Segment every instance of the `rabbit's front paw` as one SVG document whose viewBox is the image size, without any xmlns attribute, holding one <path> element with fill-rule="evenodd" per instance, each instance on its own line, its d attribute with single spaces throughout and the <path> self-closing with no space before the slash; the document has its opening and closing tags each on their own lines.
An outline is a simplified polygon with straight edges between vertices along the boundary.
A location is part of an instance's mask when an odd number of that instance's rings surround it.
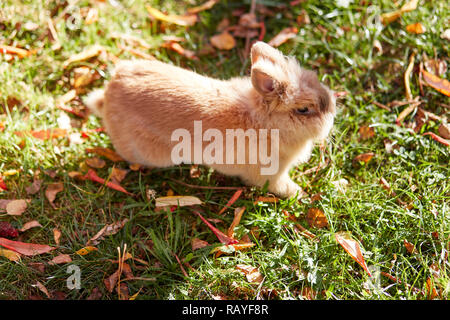
<svg viewBox="0 0 450 320">
<path fill-rule="evenodd" d="M 269 184 L 269 191 L 270 191 L 284 198 L 287 198 L 296 197 L 298 200 L 306 195 L 303 191 L 300 186 L 299 186 L 288 177 L 286 177 L 282 179 L 279 179 L 276 183 L 271 186 Z"/>
</svg>

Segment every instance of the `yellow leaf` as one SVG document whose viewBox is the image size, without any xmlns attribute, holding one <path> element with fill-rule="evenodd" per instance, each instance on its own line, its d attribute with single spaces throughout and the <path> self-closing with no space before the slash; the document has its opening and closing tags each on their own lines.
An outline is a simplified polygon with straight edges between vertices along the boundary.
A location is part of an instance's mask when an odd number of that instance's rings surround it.
<svg viewBox="0 0 450 320">
<path fill-rule="evenodd" d="M 416 23 L 412 24 L 406 26 L 406 29 L 409 33 L 422 34 L 424 33 L 426 29 L 425 28 L 422 24 L 422 23 L 418 22 L 420 23 Z"/>
<path fill-rule="evenodd" d="M 176 24 L 182 26 L 191 26 L 195 24 L 197 20 L 197 19 L 196 15 L 188 15 L 184 16 L 174 15 L 167 15 L 156 9 L 151 7 L 152 6 L 147 5 L 146 8 L 150 15 L 155 19 L 170 23 Z"/>
<path fill-rule="evenodd" d="M 78 250 L 77 252 L 76 250 L 76 253 L 83 256 L 88 254 L 93 251 L 95 251 L 99 250 L 95 247 L 91 246 L 87 246 L 83 248 Z"/>
<path fill-rule="evenodd" d="M 212 45 L 217 48 L 221 50 L 230 50 L 236 46 L 236 41 L 232 35 L 226 31 L 222 33 L 214 36 L 210 39 Z"/>
<path fill-rule="evenodd" d="M 2 248 L 1 246 L 0 249 L 0 256 L 3 256 L 11 261 L 20 261 L 20 254 L 14 251 Z"/>
</svg>

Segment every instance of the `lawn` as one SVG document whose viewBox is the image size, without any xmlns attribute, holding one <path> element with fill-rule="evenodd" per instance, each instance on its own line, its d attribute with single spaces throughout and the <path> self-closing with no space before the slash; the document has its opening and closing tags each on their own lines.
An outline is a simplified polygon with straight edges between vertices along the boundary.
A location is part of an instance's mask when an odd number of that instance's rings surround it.
<svg viewBox="0 0 450 320">
<path fill-rule="evenodd" d="M 264 21 L 265 35 L 260 26 L 243 30 L 243 38 L 235 34 L 237 28 L 228 29 L 237 42 L 229 51 L 211 46 L 210 38 L 228 26 L 238 26 L 240 17 L 250 11 L 250 1 L 222 1 L 199 13 L 193 26 L 183 26 L 150 18 L 147 5 L 166 13 L 179 15 L 207 1 L 159 1 L 127 0 L 95 1 L 5 0 L 0 3 L 0 44 L 26 50 L 0 52 L 0 174 L 4 183 L 0 190 L 0 223 L 18 230 L 32 220 L 40 223 L 9 240 L 52 246 L 55 250 L 37 255 L 14 255 L 0 246 L 0 299 L 361 299 L 448 299 L 450 287 L 449 147 L 426 132 L 444 137 L 450 102 L 447 95 L 428 85 L 422 70 L 448 80 L 449 40 L 443 33 L 450 23 L 450 8 L 445 0 L 430 1 L 420 0 L 418 6 L 385 26 L 380 21 L 380 15 L 399 9 L 407 1 L 285 1 L 259 0 L 255 12 L 258 22 Z M 339 99 L 335 125 L 327 142 L 315 148 L 309 162 L 292 169 L 291 176 L 309 194 L 307 198 L 266 201 L 274 197 L 261 189 L 248 187 L 229 208 L 224 207 L 237 190 L 217 187 L 242 187 L 240 180 L 223 176 L 204 167 L 138 168 L 85 150 L 100 147 L 114 149 L 97 116 L 86 114 L 82 100 L 91 90 L 104 86 L 117 59 L 152 58 L 188 68 L 209 76 L 225 79 L 249 74 L 250 63 L 245 44 L 260 37 L 267 42 L 288 26 L 297 28 L 295 36 L 277 47 L 287 55 L 295 56 L 304 67 L 318 72 L 320 80 L 344 95 Z M 225 234 L 233 220 L 236 207 L 246 209 L 233 237 L 255 244 L 250 249 L 233 251 L 228 246 L 219 257 L 210 251 L 222 245 L 209 227 L 193 211 L 193 207 Z M 155 199 L 169 195 L 195 196 L 203 202 L 201 206 L 155 207 Z M 358 243 L 372 278 L 335 239 L 344 233 Z M 108 182 L 119 169 L 129 170 L 120 183 L 132 196 L 85 178 L 89 168 Z M 25 210 L 7 211 L 8 200 L 28 199 Z M 81 272 L 79 289 L 68 287 L 75 265 Z M 75 55 L 95 46 L 102 46 L 91 58 L 76 59 Z M 417 33 L 407 26 L 421 22 L 425 32 Z M 106 234 L 95 241 L 88 241 L 109 224 Z M 118 291 L 114 275 L 120 266 L 122 273 Z M 96 248 L 88 253 L 78 251 L 89 246 Z M 193 250 L 192 242 L 202 248 Z"/>
</svg>

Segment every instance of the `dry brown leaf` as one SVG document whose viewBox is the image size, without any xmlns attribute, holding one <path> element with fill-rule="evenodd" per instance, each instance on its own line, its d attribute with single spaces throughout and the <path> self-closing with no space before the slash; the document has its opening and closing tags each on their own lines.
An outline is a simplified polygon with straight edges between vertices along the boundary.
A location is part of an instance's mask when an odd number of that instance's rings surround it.
<svg viewBox="0 0 450 320">
<path fill-rule="evenodd" d="M 168 196 L 164 197 L 160 197 L 155 199 L 155 207 L 176 206 L 187 206 L 198 205 L 202 204 L 201 200 L 199 198 L 192 196 Z"/>
<path fill-rule="evenodd" d="M 335 237 L 338 242 L 351 257 L 368 273 L 371 278 L 373 276 L 372 275 L 369 270 L 362 255 L 360 247 L 358 242 L 354 240 L 348 232 L 337 232 L 336 234 L 335 232 Z"/>
<path fill-rule="evenodd" d="M 295 38 L 299 30 L 295 27 L 289 27 L 284 29 L 272 39 L 267 43 L 273 47 L 277 47 L 281 45 L 291 39 Z"/>
<path fill-rule="evenodd" d="M 24 58 L 30 55 L 31 53 L 30 51 L 23 49 L 11 46 L 5 45 L 1 45 L 0 43 L 0 52 L 3 53 L 12 54 L 16 55 L 20 58 Z"/>
<path fill-rule="evenodd" d="M 424 62 L 424 66 L 427 71 L 439 77 L 443 76 L 447 71 L 447 64 L 445 60 L 437 59 L 429 59 Z"/>
<path fill-rule="evenodd" d="M 225 31 L 220 34 L 213 36 L 210 40 L 212 45 L 217 48 L 221 50 L 229 50 L 233 49 L 236 45 L 236 41 L 232 35 L 226 31 Z"/>
<path fill-rule="evenodd" d="M 427 70 L 422 70 L 422 72 L 423 78 L 426 84 L 432 87 L 436 90 L 447 96 L 450 96 L 450 81 L 447 80 L 439 77 L 426 71 Z"/>
<path fill-rule="evenodd" d="M 361 126 L 358 131 L 360 136 L 361 141 L 362 140 L 366 140 L 371 138 L 375 136 L 375 131 L 373 127 L 365 126 Z"/>
<path fill-rule="evenodd" d="M 190 177 L 194 179 L 199 178 L 201 174 L 201 172 L 198 166 L 199 165 L 191 165 L 190 172 Z"/>
<path fill-rule="evenodd" d="M 26 191 L 28 195 L 33 195 L 39 192 L 40 188 L 42 184 L 43 180 L 39 179 L 35 179 L 31 185 L 25 188 Z"/>
<path fill-rule="evenodd" d="M 88 148 L 87 147 L 86 152 L 91 153 L 95 153 L 101 156 L 105 157 L 114 162 L 120 162 L 125 160 L 114 151 L 108 148 L 98 147 L 94 147 L 96 148 Z"/>
<path fill-rule="evenodd" d="M 323 211 L 317 208 L 310 208 L 307 213 L 306 219 L 308 223 L 311 227 L 319 228 L 323 228 L 328 227 L 328 221 Z"/>
<path fill-rule="evenodd" d="M 106 162 L 102 159 L 95 157 L 91 158 L 89 158 L 85 160 L 85 163 L 90 167 L 98 169 L 103 168 L 106 164 Z"/>
<path fill-rule="evenodd" d="M 94 70 L 88 67 L 84 66 L 80 67 L 78 67 L 73 69 L 73 78 L 71 81 L 71 83 L 75 89 L 80 89 L 78 88 L 84 87 L 90 84 L 94 81 L 98 79 L 99 77 L 98 73 Z"/>
<path fill-rule="evenodd" d="M 151 17 L 164 22 L 176 24 L 182 26 L 193 26 L 197 21 L 197 16 L 192 14 L 190 15 L 186 15 L 182 16 L 178 15 L 167 15 L 156 9 L 146 4 L 146 8 Z"/>
<path fill-rule="evenodd" d="M 53 202 L 54 202 L 58 193 L 64 190 L 64 186 L 62 182 L 59 182 L 55 183 L 49 184 L 45 192 L 45 195 L 48 200 L 50 204 L 53 208 L 57 208 L 56 207 Z"/>
<path fill-rule="evenodd" d="M 406 240 L 404 240 L 404 245 L 408 252 L 408 253 L 413 254 L 417 253 L 417 251 L 414 245 L 414 244 L 411 243 Z"/>
<path fill-rule="evenodd" d="M 111 276 L 104 280 L 104 282 L 105 286 L 108 291 L 108 292 L 112 293 L 118 281 L 119 276 L 119 272 L 117 269 Z"/>
<path fill-rule="evenodd" d="M 34 220 L 32 221 L 28 221 L 30 222 L 25 223 L 21 229 L 19 229 L 20 232 L 24 232 L 32 228 L 38 227 L 42 227 L 42 226 L 38 221 Z"/>
<path fill-rule="evenodd" d="M 212 8 L 215 4 L 219 2 L 219 0 L 209 0 L 207 1 L 201 5 L 192 8 L 188 8 L 187 11 L 188 14 L 195 14 Z"/>
<path fill-rule="evenodd" d="M 27 206 L 27 203 L 31 200 L 27 200 L 22 199 L 18 200 L 13 200 L 9 202 L 6 206 L 6 211 L 8 215 L 19 216 L 26 210 Z"/>
<path fill-rule="evenodd" d="M 386 25 L 396 20 L 400 17 L 401 17 L 404 12 L 407 12 L 415 10 L 417 8 L 418 0 L 411 0 L 405 4 L 398 10 L 392 12 L 386 13 L 381 15 L 381 20 L 384 25 Z"/>
<path fill-rule="evenodd" d="M 239 207 L 235 209 L 234 214 L 234 218 L 228 230 L 227 235 L 232 238 L 233 238 L 234 234 L 234 230 L 237 225 L 239 225 L 241 219 L 243 214 L 245 211 L 246 207 Z"/>
<path fill-rule="evenodd" d="M 236 265 L 236 269 L 243 273 L 246 277 L 248 282 L 251 283 L 259 284 L 264 280 L 263 277 L 259 271 L 257 267 L 241 264 Z"/>
<path fill-rule="evenodd" d="M 375 155 L 374 153 L 370 152 L 368 153 L 364 153 L 356 156 L 353 160 L 353 164 L 356 164 L 360 162 L 368 163 Z"/>
<path fill-rule="evenodd" d="M 163 47 L 176 52 L 181 55 L 189 59 L 196 60 L 198 60 L 198 58 L 193 51 L 183 48 L 179 43 L 175 42 L 166 42 L 162 44 L 162 48 Z"/>
<path fill-rule="evenodd" d="M 43 284 L 38 281 L 36 284 L 36 287 L 47 296 L 48 299 L 52 299 L 52 298 L 47 289 Z"/>
<path fill-rule="evenodd" d="M 66 254 L 60 254 L 52 259 L 49 263 L 51 265 L 63 264 L 67 263 L 71 263 L 72 261 L 70 255 Z"/>
<path fill-rule="evenodd" d="M 53 231 L 53 235 L 55 243 L 59 246 L 60 242 L 61 235 L 62 235 L 60 231 L 56 228 L 54 228 Z"/>
<path fill-rule="evenodd" d="M 210 253 L 210 254 L 215 253 L 216 258 L 223 254 L 231 254 L 236 252 L 237 251 L 242 251 L 252 247 L 256 245 L 253 243 L 235 243 L 237 244 L 222 245 L 224 246 L 217 247 L 213 249 Z"/>
<path fill-rule="evenodd" d="M 449 125 L 445 123 L 441 123 L 438 129 L 438 131 L 439 135 L 445 139 L 450 139 L 450 129 Z"/>
<path fill-rule="evenodd" d="M 419 23 L 410 24 L 406 26 L 406 30 L 410 33 L 421 34 L 423 34 L 426 30 L 422 23 L 418 22 Z"/>
<path fill-rule="evenodd" d="M 22 137 L 28 136 L 30 135 L 37 139 L 44 140 L 55 139 L 59 138 L 64 137 L 67 135 L 67 129 L 53 128 L 51 129 L 36 131 L 17 131 L 13 133 L 17 135 L 17 136 Z"/>
<path fill-rule="evenodd" d="M 275 203 L 279 201 L 279 199 L 278 198 L 273 196 L 271 197 L 258 196 L 256 200 L 255 199 L 254 204 L 257 204 L 258 202 L 262 202 Z"/>
<path fill-rule="evenodd" d="M 101 46 L 99 45 L 95 45 L 79 53 L 72 56 L 63 63 L 63 68 L 67 68 L 70 64 L 77 62 L 88 60 L 99 55 L 105 49 Z"/>
<path fill-rule="evenodd" d="M 116 233 L 120 231 L 129 220 L 125 218 L 125 219 L 112 224 L 106 225 L 92 238 L 87 242 L 88 246 L 90 244 L 96 245 L 107 236 L 116 234 Z"/>
<path fill-rule="evenodd" d="M 192 250 L 194 251 L 198 249 L 203 248 L 210 245 L 207 241 L 204 241 L 197 238 L 193 238 L 191 241 Z"/>
<path fill-rule="evenodd" d="M 111 173 L 111 181 L 113 181 L 115 183 L 120 184 L 123 179 L 124 179 L 128 172 L 128 170 L 119 168 L 113 167 Z"/>
<path fill-rule="evenodd" d="M 243 191 L 243 189 L 240 189 L 236 191 L 224 207 L 219 211 L 218 215 L 220 215 L 227 209 L 237 201 L 241 195 Z"/>
</svg>

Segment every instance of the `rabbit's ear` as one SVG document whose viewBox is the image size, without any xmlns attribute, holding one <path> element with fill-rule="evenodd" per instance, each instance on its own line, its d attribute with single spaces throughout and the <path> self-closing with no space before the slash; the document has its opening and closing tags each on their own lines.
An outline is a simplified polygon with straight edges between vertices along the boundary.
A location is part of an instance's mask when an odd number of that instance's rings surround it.
<svg viewBox="0 0 450 320">
<path fill-rule="evenodd" d="M 251 59 L 252 63 L 251 72 L 251 80 L 254 88 L 262 95 L 266 97 L 275 96 L 282 93 L 281 91 L 287 86 L 285 84 L 287 81 L 286 60 L 282 53 L 265 43 L 261 42 L 257 42 L 252 46 L 251 53 Z"/>
<path fill-rule="evenodd" d="M 264 59 L 268 60 L 273 63 L 276 64 L 280 64 L 285 63 L 285 59 L 283 54 L 280 51 L 265 43 L 260 41 L 259 41 L 255 43 L 254 43 L 251 49 L 251 61 L 252 65 L 253 65 L 258 62 L 261 58 Z"/>
<path fill-rule="evenodd" d="M 252 68 L 251 75 L 251 79 L 253 86 L 258 92 L 264 96 L 270 95 L 270 94 L 274 92 L 275 86 L 275 80 L 268 74 L 262 70 L 258 68 Z"/>
</svg>

